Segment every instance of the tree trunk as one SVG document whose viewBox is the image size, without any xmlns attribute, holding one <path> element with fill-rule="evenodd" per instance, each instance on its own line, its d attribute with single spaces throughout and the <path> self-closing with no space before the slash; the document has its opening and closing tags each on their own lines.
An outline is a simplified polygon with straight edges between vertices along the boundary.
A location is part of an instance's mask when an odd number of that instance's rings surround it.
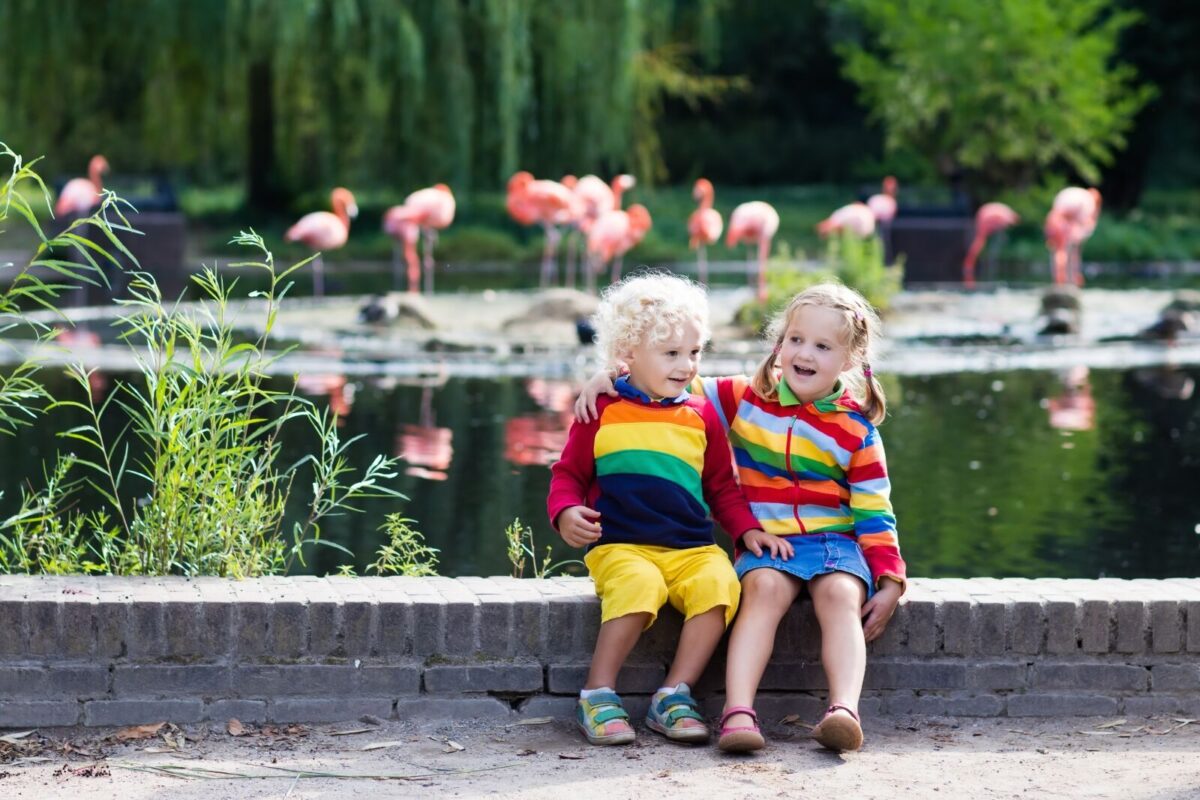
<svg viewBox="0 0 1200 800">
<path fill-rule="evenodd" d="M 247 209 L 254 212 L 266 212 L 282 210 L 283 198 L 276 166 L 274 122 L 272 65 L 269 60 L 259 60 L 250 64 L 248 72 L 248 112 L 246 186 Z"/>
</svg>

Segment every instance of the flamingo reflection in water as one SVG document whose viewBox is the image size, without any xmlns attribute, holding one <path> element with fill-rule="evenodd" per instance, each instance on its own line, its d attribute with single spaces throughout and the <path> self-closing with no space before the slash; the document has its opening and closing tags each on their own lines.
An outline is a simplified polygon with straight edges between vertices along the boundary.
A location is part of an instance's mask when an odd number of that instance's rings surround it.
<svg viewBox="0 0 1200 800">
<path fill-rule="evenodd" d="M 406 475 L 433 481 L 446 481 L 453 456 L 453 432 L 451 428 L 437 426 L 432 405 L 434 388 L 444 386 L 447 376 L 443 374 L 430 379 L 420 379 L 421 394 L 418 424 L 405 423 L 401 426 L 396 438 L 395 453 L 410 465 L 404 471 Z"/>
<path fill-rule="evenodd" d="M 1093 429 L 1095 422 L 1095 403 L 1092 393 L 1088 366 L 1078 365 L 1067 370 L 1062 377 L 1063 388 L 1061 393 L 1047 400 L 1046 405 L 1049 415 L 1049 423 L 1053 428 L 1067 432 L 1087 431 Z"/>
<path fill-rule="evenodd" d="M 547 466 L 558 459 L 565 444 L 572 417 L 572 406 L 576 391 L 575 385 L 568 381 L 529 378 L 525 384 L 528 394 L 545 411 L 513 417 L 505 422 L 505 459 L 516 466 Z"/>
</svg>

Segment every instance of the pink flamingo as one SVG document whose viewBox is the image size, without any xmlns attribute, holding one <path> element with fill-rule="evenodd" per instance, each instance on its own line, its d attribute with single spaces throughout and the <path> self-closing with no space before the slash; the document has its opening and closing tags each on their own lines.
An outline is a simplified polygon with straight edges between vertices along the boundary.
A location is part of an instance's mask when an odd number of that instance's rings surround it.
<svg viewBox="0 0 1200 800">
<path fill-rule="evenodd" d="M 420 271 L 417 263 L 415 243 L 411 228 L 418 228 L 424 239 L 423 263 L 426 293 L 433 294 L 434 268 L 433 248 L 439 232 L 453 223 L 456 209 L 455 199 L 449 187 L 442 182 L 434 186 L 414 192 L 407 197 L 403 205 L 394 206 L 385 212 L 383 223 L 384 230 L 403 244 L 407 266 L 408 292 L 417 293 Z M 398 272 L 398 261 L 393 258 L 394 271 Z M 394 276 L 398 283 L 398 273 Z"/>
<path fill-rule="evenodd" d="M 1069 187 L 1060 191 L 1056 196 L 1046 220 L 1046 230 L 1047 244 L 1054 253 L 1054 279 L 1056 283 L 1072 282 L 1079 286 L 1083 285 L 1081 254 L 1083 244 L 1093 233 L 1098 222 L 1102 201 L 1099 191 L 1094 188 Z"/>
<path fill-rule="evenodd" d="M 605 213 L 620 208 L 622 195 L 636 185 L 636 178 L 627 174 L 618 174 L 609 185 L 596 175 L 586 175 L 579 179 L 572 189 L 578 202 L 577 215 L 574 226 L 585 238 L 597 220 Z M 573 249 L 568 254 L 568 274 L 567 285 L 574 287 L 574 263 Z"/>
<path fill-rule="evenodd" d="M 817 230 L 821 236 L 827 236 L 831 233 L 845 230 L 862 239 L 870 237 L 875 232 L 875 216 L 868 206 L 862 203 L 852 203 L 836 209 L 828 218 L 818 223 Z"/>
<path fill-rule="evenodd" d="M 588 271 L 588 291 L 595 293 L 595 273 L 606 263 L 612 261 L 611 279 L 614 283 L 620 278 L 623 256 L 641 241 L 652 226 L 652 219 L 647 209 L 640 204 L 634 204 L 627 210 L 616 209 L 601 216 L 590 229 L 587 241 L 588 253 L 593 265 Z"/>
<path fill-rule="evenodd" d="M 890 260 L 891 247 L 890 234 L 891 224 L 897 213 L 897 202 L 895 197 L 898 186 L 897 180 L 892 176 L 886 176 L 882 182 L 882 193 L 874 194 L 867 199 L 866 204 L 873 214 L 878 224 L 880 235 L 885 247 L 885 254 L 888 254 Z"/>
<path fill-rule="evenodd" d="M 87 178 L 75 178 L 67 182 L 60 193 L 54 207 L 54 216 L 59 217 L 71 214 L 81 216 L 88 214 L 99 204 L 103 187 L 101 176 L 109 171 L 109 164 L 103 155 L 94 155 L 89 162 Z"/>
<path fill-rule="evenodd" d="M 969 289 L 975 287 L 975 269 L 977 260 L 989 238 L 1019 222 L 1020 217 L 1012 208 L 1000 202 L 990 202 L 981 206 L 976 212 L 974 237 L 963 263 L 963 286 Z"/>
<path fill-rule="evenodd" d="M 351 219 L 357 216 L 358 210 L 353 194 L 347 189 L 339 187 L 333 190 L 331 194 L 332 213 L 324 211 L 312 212 L 303 216 L 284 235 L 285 241 L 292 242 L 298 241 L 311 249 L 318 251 L 314 264 L 313 278 L 315 296 L 322 297 L 324 292 L 322 251 L 341 248 L 347 242 Z"/>
<path fill-rule="evenodd" d="M 542 225 L 545 233 L 545 241 L 540 280 L 540 285 L 544 287 L 552 283 L 556 269 L 556 256 L 558 244 L 561 236 L 557 227 L 573 218 L 576 202 L 574 194 L 561 183 L 549 180 L 536 180 L 529 172 L 517 172 L 510 180 L 508 187 L 509 195 L 507 203 L 510 212 L 518 221 L 529 219 Z"/>
<path fill-rule="evenodd" d="M 751 201 L 737 206 L 731 214 L 726 234 L 726 246 L 732 248 L 743 242 L 757 245 L 758 263 L 757 298 L 761 303 L 767 300 L 766 274 L 771 242 L 779 226 L 779 215 L 771 205 L 761 201 Z"/>
<path fill-rule="evenodd" d="M 693 198 L 698 201 L 699 207 L 688 217 L 689 247 L 698 251 L 698 276 L 701 284 L 707 284 L 707 270 L 706 247 L 719 241 L 723 228 L 723 220 L 720 212 L 713 208 L 714 190 L 712 183 L 705 178 L 698 178 L 694 185 Z"/>
</svg>

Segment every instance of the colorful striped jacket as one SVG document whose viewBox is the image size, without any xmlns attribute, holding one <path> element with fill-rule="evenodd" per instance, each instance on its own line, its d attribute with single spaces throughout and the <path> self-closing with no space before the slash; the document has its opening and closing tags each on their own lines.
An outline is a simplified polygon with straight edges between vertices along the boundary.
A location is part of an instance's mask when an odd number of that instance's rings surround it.
<svg viewBox="0 0 1200 800">
<path fill-rule="evenodd" d="M 584 505 L 601 512 L 602 537 L 591 547 L 615 543 L 631 543 L 684 549 L 714 544 L 711 514 L 733 538 L 760 526 L 737 485 L 725 432 L 712 406 L 701 397 L 684 394 L 677 398 L 655 401 L 623 381 L 618 381 L 619 398 L 603 396 L 598 399 L 598 420 L 573 424 L 560 460 L 554 464 L 546 509 L 556 530 L 559 515 L 570 506 Z"/>
<path fill-rule="evenodd" d="M 692 389 L 706 394 L 728 432 L 742 488 L 763 530 L 776 535 L 838 533 L 858 540 L 877 585 L 884 575 L 905 583 L 907 569 L 899 550 L 884 449 L 877 429 L 862 413 L 856 400 L 838 384 L 828 397 L 802 404 L 782 379 L 779 385 L 779 401 L 769 402 L 755 395 L 746 376 L 727 378 L 697 378 Z"/>
</svg>

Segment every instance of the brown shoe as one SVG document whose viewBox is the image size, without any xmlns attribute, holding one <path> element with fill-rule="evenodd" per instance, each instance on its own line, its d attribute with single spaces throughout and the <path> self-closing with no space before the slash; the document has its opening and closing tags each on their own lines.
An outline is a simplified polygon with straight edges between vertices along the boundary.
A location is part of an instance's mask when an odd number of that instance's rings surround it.
<svg viewBox="0 0 1200 800">
<path fill-rule="evenodd" d="M 853 709 L 841 704 L 832 704 L 826 711 L 824 717 L 812 732 L 812 736 L 825 748 L 836 751 L 852 751 L 860 749 L 863 742 L 863 734 L 858 714 Z M 845 715 L 835 714 L 836 711 L 845 711 Z"/>
</svg>

